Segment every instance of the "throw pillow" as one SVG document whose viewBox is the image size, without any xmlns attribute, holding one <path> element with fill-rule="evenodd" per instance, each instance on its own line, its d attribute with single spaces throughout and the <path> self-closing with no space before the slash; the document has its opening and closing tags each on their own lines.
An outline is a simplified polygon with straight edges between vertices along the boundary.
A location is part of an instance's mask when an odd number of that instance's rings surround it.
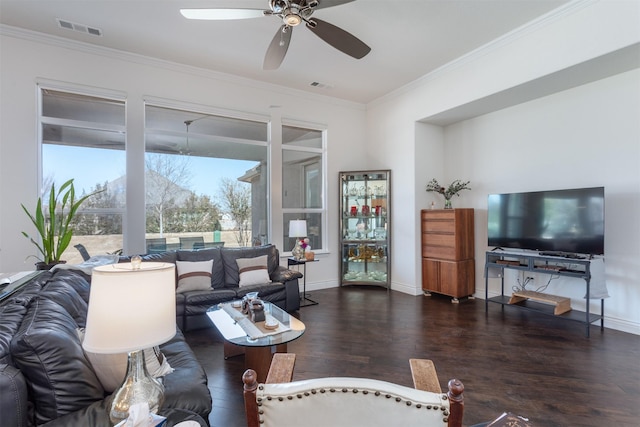
<svg viewBox="0 0 640 427">
<path fill-rule="evenodd" d="M 92 353 L 85 350 L 85 354 L 105 391 L 112 392 L 116 390 L 122 383 L 127 371 L 128 357 L 127 353 L 108 354 L 96 353 Z M 149 374 L 155 378 L 162 377 L 174 371 L 158 347 L 154 347 L 144 350 L 145 363 Z M 81 342 L 84 340 L 84 329 L 78 329 L 77 332 Z"/>
<path fill-rule="evenodd" d="M 206 261 L 176 261 L 178 278 L 178 284 L 176 292 L 179 293 L 190 291 L 203 290 L 207 290 L 211 289 L 211 279 L 213 263 L 213 259 Z"/>
<path fill-rule="evenodd" d="M 236 260 L 238 267 L 240 280 L 239 281 L 239 287 L 269 283 L 271 281 L 268 273 L 267 262 L 267 255 L 251 258 L 241 258 Z"/>
</svg>

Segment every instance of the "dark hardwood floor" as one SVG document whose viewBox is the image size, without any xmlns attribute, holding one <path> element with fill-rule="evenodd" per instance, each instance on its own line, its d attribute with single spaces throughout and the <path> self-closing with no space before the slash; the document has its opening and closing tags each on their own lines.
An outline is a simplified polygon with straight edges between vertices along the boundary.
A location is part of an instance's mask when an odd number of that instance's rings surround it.
<svg viewBox="0 0 640 427">
<path fill-rule="evenodd" d="M 490 420 L 507 410 L 527 417 L 538 427 L 565 426 L 640 426 L 640 336 L 607 329 L 601 331 L 598 325 L 591 325 L 591 338 L 586 338 L 581 323 L 558 321 L 550 317 L 492 304 L 486 314 L 484 299 L 464 300 L 457 304 L 442 296 L 416 297 L 379 288 L 348 287 L 314 291 L 311 296 L 321 304 L 304 308 L 296 314 L 306 325 L 306 333 L 299 339 L 289 344 L 288 351 L 298 354 L 294 380 L 326 376 L 358 376 L 375 378 L 412 386 L 408 358 L 426 358 L 434 360 L 442 388 L 452 378 L 459 378 L 465 385 L 465 426 Z M 210 419 L 212 427 L 245 426 L 241 377 L 244 370 L 243 356 L 223 360 L 222 337 L 212 328 L 187 333 L 186 337 L 208 374 L 213 403 Z"/>
</svg>

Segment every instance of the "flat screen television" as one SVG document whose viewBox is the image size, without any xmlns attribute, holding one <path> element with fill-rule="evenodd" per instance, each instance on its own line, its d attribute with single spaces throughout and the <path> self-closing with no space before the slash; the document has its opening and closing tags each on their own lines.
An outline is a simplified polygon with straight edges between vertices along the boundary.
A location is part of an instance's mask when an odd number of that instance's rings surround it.
<svg viewBox="0 0 640 427">
<path fill-rule="evenodd" d="M 600 255 L 604 254 L 604 187 L 585 188 L 502 194 L 492 194 L 488 196 L 488 246 L 498 248 L 512 248 L 533 250 L 563 254 L 577 254 Z"/>
</svg>

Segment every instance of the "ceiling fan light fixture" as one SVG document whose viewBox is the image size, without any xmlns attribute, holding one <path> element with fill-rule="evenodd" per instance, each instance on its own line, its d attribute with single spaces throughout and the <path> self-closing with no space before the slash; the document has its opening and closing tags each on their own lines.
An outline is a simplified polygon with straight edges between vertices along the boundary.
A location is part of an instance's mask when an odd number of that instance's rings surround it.
<svg viewBox="0 0 640 427">
<path fill-rule="evenodd" d="M 298 15 L 294 13 L 289 13 L 284 16 L 283 21 L 286 25 L 291 26 L 295 26 L 299 25 L 302 21 L 302 18 Z"/>
</svg>

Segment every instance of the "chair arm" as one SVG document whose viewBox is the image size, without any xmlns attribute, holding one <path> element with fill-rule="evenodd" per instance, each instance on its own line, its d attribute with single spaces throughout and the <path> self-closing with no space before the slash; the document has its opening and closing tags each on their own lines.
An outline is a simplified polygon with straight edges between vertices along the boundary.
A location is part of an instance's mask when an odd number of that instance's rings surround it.
<svg viewBox="0 0 640 427">
<path fill-rule="evenodd" d="M 256 393 L 258 388 L 257 375 L 255 371 L 251 369 L 247 369 L 244 373 L 242 377 L 244 388 L 243 392 L 245 405 L 245 411 L 248 427 L 259 427 L 260 425 L 257 401 L 256 400 Z M 293 371 L 295 363 L 295 354 L 289 353 L 274 353 L 266 382 L 269 383 L 290 383 L 293 376 Z"/>
<path fill-rule="evenodd" d="M 292 353 L 274 353 L 268 375 L 265 382 L 274 384 L 277 383 L 287 383 L 292 381 L 296 355 Z"/>
<path fill-rule="evenodd" d="M 447 394 L 450 404 L 450 414 L 448 420 L 448 427 L 462 427 L 462 423 L 464 411 L 464 398 L 463 394 L 464 390 L 464 385 L 459 379 L 453 379 L 448 382 L 448 390 Z"/>
<path fill-rule="evenodd" d="M 432 361 L 427 359 L 410 359 L 410 365 L 415 389 L 438 393 L 442 392 L 434 365 Z M 447 395 L 450 405 L 450 414 L 448 418 L 448 427 L 461 427 L 462 423 L 464 408 L 464 395 L 463 397 L 464 385 L 460 380 L 453 379 L 448 382 L 448 390 Z"/>
<path fill-rule="evenodd" d="M 302 278 L 304 276 L 298 271 L 292 270 L 285 267 L 279 265 L 273 273 L 270 279 L 275 282 L 279 282 L 284 283 L 293 280 Z"/>
<path fill-rule="evenodd" d="M 409 359 L 410 367 L 415 389 L 437 393 L 442 393 L 435 367 L 432 361 L 427 359 Z"/>
</svg>

